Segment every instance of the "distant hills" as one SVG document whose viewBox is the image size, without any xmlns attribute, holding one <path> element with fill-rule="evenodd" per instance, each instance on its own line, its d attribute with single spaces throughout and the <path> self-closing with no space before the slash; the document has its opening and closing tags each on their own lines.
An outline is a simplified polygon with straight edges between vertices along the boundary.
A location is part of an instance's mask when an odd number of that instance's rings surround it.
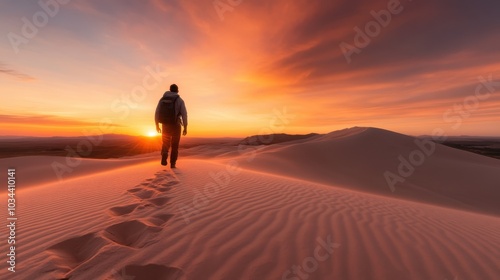
<svg viewBox="0 0 500 280">
<path fill-rule="evenodd" d="M 0 158 L 27 156 L 66 156 L 69 150 L 85 149 L 90 144 L 92 152 L 80 156 L 87 158 L 117 158 L 161 151 L 161 137 L 136 136 L 117 134 L 107 134 L 98 136 L 54 137 L 0 136 Z M 219 145 L 232 146 L 246 145 L 253 146 L 265 145 L 265 146 L 295 141 L 299 143 L 310 139 L 324 136 L 324 134 L 313 133 L 300 135 L 294 135 L 282 133 L 278 134 L 254 135 L 243 139 L 226 137 L 217 138 L 183 137 L 181 141 L 181 149 L 187 149 L 199 146 L 208 145 L 212 147 Z M 500 159 L 500 139 L 488 137 L 451 137 L 441 144 L 458 149 Z"/>
<path fill-rule="evenodd" d="M 320 135 L 316 133 L 312 133 L 304 135 L 293 135 L 281 133 L 282 134 L 256 135 L 244 138 L 239 144 L 244 145 L 250 145 L 254 146 L 261 145 L 269 145 L 298 140 L 306 139 Z"/>
</svg>

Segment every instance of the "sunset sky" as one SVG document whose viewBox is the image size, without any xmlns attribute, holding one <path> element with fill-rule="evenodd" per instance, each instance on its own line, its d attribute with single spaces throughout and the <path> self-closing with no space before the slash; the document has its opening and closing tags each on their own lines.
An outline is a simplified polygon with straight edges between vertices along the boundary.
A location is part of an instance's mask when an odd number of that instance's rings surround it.
<svg viewBox="0 0 500 280">
<path fill-rule="evenodd" d="M 430 134 L 439 127 L 448 135 L 500 135 L 500 1 L 496 0 L 409 0 L 317 1 L 295 0 L 252 1 L 246 0 L 156 0 L 146 1 L 124 0 L 40 0 L 48 7 L 42 7 L 38 1 L 3 0 L 0 4 L 0 86 L 2 101 L 0 105 L 0 135 L 55 136 L 76 136 L 100 132 L 142 135 L 154 130 L 154 110 L 159 99 L 171 83 L 178 84 L 189 113 L 189 136 L 244 136 L 262 133 L 324 133 L 352 126 L 373 126 L 413 135 Z M 347 59 L 341 48 L 342 44 L 358 47 Z M 276 112 L 287 115 L 285 123 L 277 121 Z"/>
</svg>

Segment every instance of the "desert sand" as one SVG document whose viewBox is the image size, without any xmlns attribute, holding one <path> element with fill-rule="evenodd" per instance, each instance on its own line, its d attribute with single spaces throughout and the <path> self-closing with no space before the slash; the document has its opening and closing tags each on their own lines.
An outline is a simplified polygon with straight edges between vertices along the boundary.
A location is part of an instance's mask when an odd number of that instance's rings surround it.
<svg viewBox="0 0 500 280">
<path fill-rule="evenodd" d="M 437 279 L 498 279 L 500 272 L 500 204 L 500 161 L 436 144 L 434 151 L 403 181 L 390 188 L 384 176 L 386 171 L 397 172 L 400 155 L 407 158 L 417 147 L 415 138 L 375 128 L 352 128 L 306 139 L 265 146 L 221 147 L 215 154 L 213 148 L 196 147 L 180 155 L 177 169 L 173 170 L 159 165 L 158 155 L 114 160 L 85 160 L 73 175 L 61 181 L 45 166 L 54 158 L 44 157 L 30 158 L 31 165 L 11 164 L 12 159 L 0 159 L 1 166 L 16 166 L 19 179 L 16 196 L 18 204 L 16 273 L 8 272 L 5 260 L 0 275 L 0 279 L 231 279 Z M 6 199 L 1 199 L 1 208 L 6 209 Z"/>
</svg>

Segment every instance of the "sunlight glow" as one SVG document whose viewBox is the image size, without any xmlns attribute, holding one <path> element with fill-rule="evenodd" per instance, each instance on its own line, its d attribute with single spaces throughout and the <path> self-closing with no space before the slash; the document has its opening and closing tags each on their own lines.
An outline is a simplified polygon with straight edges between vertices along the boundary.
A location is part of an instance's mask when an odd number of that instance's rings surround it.
<svg viewBox="0 0 500 280">
<path fill-rule="evenodd" d="M 146 135 L 146 136 L 151 137 L 155 137 L 159 134 L 155 131 L 149 131 Z"/>
</svg>

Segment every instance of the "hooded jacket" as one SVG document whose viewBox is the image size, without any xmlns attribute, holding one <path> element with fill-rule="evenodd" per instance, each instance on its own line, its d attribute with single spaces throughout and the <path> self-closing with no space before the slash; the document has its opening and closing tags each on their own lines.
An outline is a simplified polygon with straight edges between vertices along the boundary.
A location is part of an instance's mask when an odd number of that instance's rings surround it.
<svg viewBox="0 0 500 280">
<path fill-rule="evenodd" d="M 180 116 L 180 118 L 178 118 L 177 123 L 182 126 L 182 125 L 187 127 L 188 123 L 187 112 L 183 99 L 179 96 L 176 101 L 175 104 L 175 114 L 176 116 Z M 159 108 L 160 102 L 158 102 L 155 113 L 155 123 L 159 123 Z M 178 96 L 178 93 L 168 91 L 164 93 L 163 97 L 168 96 Z"/>
</svg>

